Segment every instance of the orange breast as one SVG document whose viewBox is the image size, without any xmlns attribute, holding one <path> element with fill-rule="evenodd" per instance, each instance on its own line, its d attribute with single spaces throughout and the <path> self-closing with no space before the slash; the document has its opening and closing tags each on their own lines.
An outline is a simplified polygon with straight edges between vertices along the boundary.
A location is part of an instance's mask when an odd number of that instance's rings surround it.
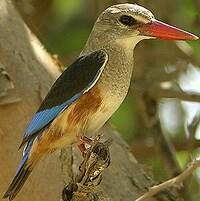
<svg viewBox="0 0 200 201">
<path fill-rule="evenodd" d="M 74 126 L 78 125 L 80 126 L 86 124 L 89 115 L 95 114 L 94 113 L 98 110 L 102 103 L 102 98 L 98 85 L 95 85 L 94 87 L 87 92 L 70 108 L 70 112 L 67 119 L 69 125 Z"/>
<path fill-rule="evenodd" d="M 32 155 L 33 159 L 35 155 L 44 154 L 54 150 L 54 148 L 61 147 L 63 147 L 63 145 L 67 145 L 73 143 L 74 143 L 77 138 L 78 135 L 82 135 L 82 133 L 78 133 L 82 130 L 83 131 L 86 125 L 88 120 L 88 119 L 92 117 L 89 115 L 92 115 L 97 112 L 102 103 L 102 97 L 100 93 L 100 91 L 97 85 L 96 84 L 93 88 L 86 93 L 76 102 L 67 108 L 67 110 L 61 115 L 53 121 L 49 128 L 44 131 L 41 136 L 36 139 L 33 145 L 31 156 Z M 63 130 L 63 123 L 65 124 Z"/>
</svg>

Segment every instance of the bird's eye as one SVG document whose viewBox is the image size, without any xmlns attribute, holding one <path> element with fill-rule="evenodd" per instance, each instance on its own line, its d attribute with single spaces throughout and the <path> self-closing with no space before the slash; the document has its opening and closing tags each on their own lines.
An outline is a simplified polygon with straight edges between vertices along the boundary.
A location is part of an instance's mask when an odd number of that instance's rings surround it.
<svg viewBox="0 0 200 201">
<path fill-rule="evenodd" d="M 137 22 L 132 16 L 125 15 L 122 15 L 119 20 L 123 25 L 128 26 L 132 26 L 138 23 Z"/>
</svg>

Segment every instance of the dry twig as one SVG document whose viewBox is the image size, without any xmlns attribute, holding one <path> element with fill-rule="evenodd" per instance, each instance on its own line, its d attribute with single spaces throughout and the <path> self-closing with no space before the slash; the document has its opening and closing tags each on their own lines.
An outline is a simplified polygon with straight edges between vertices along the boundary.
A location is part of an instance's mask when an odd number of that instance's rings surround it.
<svg viewBox="0 0 200 201">
<path fill-rule="evenodd" d="M 181 185 L 181 184 L 186 178 L 192 174 L 194 170 L 200 167 L 200 159 L 198 160 L 196 160 L 189 164 L 187 168 L 182 173 L 177 176 L 162 183 L 154 186 L 148 189 L 150 190 L 143 195 L 134 201 L 144 201 L 151 198 L 152 197 L 161 191 L 167 188 L 175 186 Z"/>
<path fill-rule="evenodd" d="M 151 90 L 149 90 L 150 95 L 155 98 L 177 98 L 184 101 L 196 102 L 200 102 L 200 95 L 199 93 L 191 92 L 183 92 L 177 91 L 170 89 L 154 88 Z"/>
<path fill-rule="evenodd" d="M 73 182 L 69 183 L 63 190 L 62 195 L 63 201 L 79 200 L 79 197 L 86 197 L 82 200 L 87 200 L 85 199 L 92 200 L 89 197 L 93 196 L 94 192 L 94 188 L 99 185 L 102 179 L 102 175 L 104 170 L 110 165 L 110 159 L 109 146 L 111 145 L 112 139 L 108 139 L 107 141 L 103 142 L 99 142 L 101 137 L 97 136 L 93 141 L 92 145 L 88 148 L 87 148 L 85 153 L 84 155 L 84 159 L 79 167 L 80 172 L 79 173 L 75 178 Z M 95 197 L 98 197 L 97 193 Z M 107 200 L 106 197 L 105 200 Z"/>
</svg>

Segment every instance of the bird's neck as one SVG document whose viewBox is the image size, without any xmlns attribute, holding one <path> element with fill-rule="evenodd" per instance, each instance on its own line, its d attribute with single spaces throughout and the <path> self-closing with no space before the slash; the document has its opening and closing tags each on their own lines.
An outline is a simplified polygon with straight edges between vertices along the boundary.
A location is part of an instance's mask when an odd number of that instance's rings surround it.
<svg viewBox="0 0 200 201">
<path fill-rule="evenodd" d="M 135 38 L 135 42 L 132 38 L 113 39 L 110 35 L 109 37 L 96 34 L 93 34 L 96 32 L 92 32 L 86 43 L 84 48 L 82 52 L 81 51 L 81 55 L 90 53 L 97 50 L 102 49 L 104 49 L 108 52 L 106 53 L 112 52 L 116 51 L 120 54 L 126 54 L 124 55 L 129 58 L 126 59 L 133 59 L 133 51 L 136 45 L 140 40 L 136 39 Z"/>
<path fill-rule="evenodd" d="M 113 74 L 113 79 L 116 78 L 116 80 L 121 78 L 123 76 L 121 75 L 129 74 L 125 76 L 127 77 L 125 78 L 130 79 L 132 73 L 133 65 L 133 51 L 136 44 L 131 44 L 130 40 L 126 39 L 122 39 L 114 40 L 110 37 L 107 39 L 101 40 L 101 36 L 95 35 L 91 34 L 81 54 L 82 55 L 88 54 L 95 51 L 102 49 L 108 54 L 108 63 L 105 68 L 104 71 L 106 74 L 109 70 L 109 74 Z"/>
<path fill-rule="evenodd" d="M 124 43 L 120 41 L 115 40 L 115 41 L 112 40 L 104 42 L 97 37 L 93 38 L 90 37 L 86 44 L 86 45 L 81 54 L 84 55 L 103 48 L 108 55 L 108 62 L 103 72 L 99 81 L 100 86 L 101 86 L 106 89 L 106 93 L 110 93 L 111 96 L 119 97 L 120 101 L 121 102 L 127 94 L 131 79 L 132 72 L 133 66 L 133 51 L 134 47 L 129 45 L 128 41 L 124 41 Z"/>
</svg>

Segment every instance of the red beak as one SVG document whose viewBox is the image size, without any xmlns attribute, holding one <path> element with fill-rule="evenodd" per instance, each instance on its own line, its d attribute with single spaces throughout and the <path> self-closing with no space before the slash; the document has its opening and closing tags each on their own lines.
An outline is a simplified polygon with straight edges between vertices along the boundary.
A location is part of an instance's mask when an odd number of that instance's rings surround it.
<svg viewBox="0 0 200 201">
<path fill-rule="evenodd" d="M 199 38 L 193 34 L 190 33 L 177 28 L 164 23 L 157 20 L 153 20 L 152 22 L 145 24 L 138 28 L 139 32 L 140 30 L 140 35 L 146 36 L 160 38 L 158 39 L 173 40 L 196 40 Z"/>
</svg>

